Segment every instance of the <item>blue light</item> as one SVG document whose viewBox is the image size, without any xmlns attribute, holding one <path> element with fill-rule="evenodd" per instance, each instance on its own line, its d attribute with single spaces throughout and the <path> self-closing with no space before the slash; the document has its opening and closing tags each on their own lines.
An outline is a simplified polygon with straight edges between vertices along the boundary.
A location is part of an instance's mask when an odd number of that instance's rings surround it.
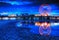
<svg viewBox="0 0 59 40">
<path fill-rule="evenodd" d="M 10 4 L 15 5 L 19 5 L 19 3 L 17 2 L 9 2 Z"/>
<path fill-rule="evenodd" d="M 17 27 L 21 27 L 23 25 L 19 22 L 17 23 L 16 24 Z"/>
<path fill-rule="evenodd" d="M 26 4 L 24 5 L 28 4 L 32 4 L 32 2 L 23 1 L 25 2 L 23 2 L 19 1 L 21 2 L 15 1 L 0 1 L 0 2 L 4 2 L 9 3 L 12 5 L 22 5 Z"/>
</svg>

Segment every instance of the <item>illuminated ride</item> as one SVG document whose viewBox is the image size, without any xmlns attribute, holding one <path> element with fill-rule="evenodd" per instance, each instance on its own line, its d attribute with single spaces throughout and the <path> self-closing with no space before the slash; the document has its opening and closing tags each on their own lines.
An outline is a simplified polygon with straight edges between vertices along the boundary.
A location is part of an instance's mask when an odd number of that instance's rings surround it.
<svg viewBox="0 0 59 40">
<path fill-rule="evenodd" d="M 36 22 L 35 25 L 39 26 L 39 33 L 42 35 L 49 35 L 51 32 L 50 23 L 46 22 L 40 23 L 41 22 Z M 42 5 L 41 5 L 39 9 L 40 15 L 37 16 L 49 16 L 49 14 L 51 10 L 50 6 L 46 4 Z M 44 20 L 44 19 L 43 18 L 43 20 Z"/>
</svg>

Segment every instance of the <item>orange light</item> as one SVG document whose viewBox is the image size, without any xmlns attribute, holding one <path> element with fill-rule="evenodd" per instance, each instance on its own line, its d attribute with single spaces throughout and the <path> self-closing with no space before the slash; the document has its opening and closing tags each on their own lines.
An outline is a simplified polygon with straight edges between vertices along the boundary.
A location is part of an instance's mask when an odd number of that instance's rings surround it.
<svg viewBox="0 0 59 40">
<path fill-rule="evenodd" d="M 44 26 L 49 27 L 50 25 L 50 23 L 44 22 L 45 23 L 36 22 L 35 25 L 38 26 L 42 26 L 43 27 Z"/>
<path fill-rule="evenodd" d="M 48 16 L 50 14 L 46 13 L 42 13 L 42 14 L 39 15 L 41 16 Z"/>
<path fill-rule="evenodd" d="M 36 26 L 40 26 L 42 24 L 40 22 L 36 22 L 35 24 Z"/>
<path fill-rule="evenodd" d="M 40 14 L 35 14 L 35 16 L 40 16 Z"/>
<path fill-rule="evenodd" d="M 45 22 L 40 24 L 42 25 L 40 26 L 44 26 L 49 27 L 50 25 L 50 23 Z"/>
</svg>

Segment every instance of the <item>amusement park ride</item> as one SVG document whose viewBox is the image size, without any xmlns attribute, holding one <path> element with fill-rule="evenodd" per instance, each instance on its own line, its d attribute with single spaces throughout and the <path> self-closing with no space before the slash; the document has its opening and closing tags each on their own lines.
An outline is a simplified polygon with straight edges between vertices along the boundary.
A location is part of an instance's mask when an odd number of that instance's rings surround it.
<svg viewBox="0 0 59 40">
<path fill-rule="evenodd" d="M 27 14 L 23 15 L 17 15 L 11 14 L 13 15 L 3 16 L 5 15 L 0 16 L 0 20 L 9 20 L 13 19 L 18 20 L 22 23 L 27 24 L 25 23 L 29 24 L 33 24 L 39 27 L 39 33 L 42 35 L 49 35 L 51 32 L 51 26 L 50 28 L 51 24 L 51 23 L 55 23 L 59 22 L 59 16 L 52 16 L 48 14 L 51 12 L 51 7 L 49 5 L 43 4 L 45 5 L 41 5 L 39 9 L 40 14 L 30 15 L 25 15 Z"/>
</svg>

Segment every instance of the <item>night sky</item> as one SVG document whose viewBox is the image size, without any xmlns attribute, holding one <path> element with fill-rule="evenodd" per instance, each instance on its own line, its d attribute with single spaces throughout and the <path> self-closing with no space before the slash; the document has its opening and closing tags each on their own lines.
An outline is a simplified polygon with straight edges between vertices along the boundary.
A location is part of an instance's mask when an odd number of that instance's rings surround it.
<svg viewBox="0 0 59 40">
<path fill-rule="evenodd" d="M 27 13 L 32 14 L 37 13 L 35 14 L 39 13 L 39 8 L 41 4 L 49 4 L 52 8 L 52 10 L 56 10 L 57 8 L 57 12 L 58 10 L 59 9 L 54 6 L 58 6 L 57 7 L 59 6 L 58 4 L 59 4 L 58 0 L 7 0 L 9 1 L 5 0 L 1 0 L 0 3 L 0 10 L 1 8 L 0 13 L 7 12 L 9 14 L 15 13 L 14 14 Z"/>
</svg>

